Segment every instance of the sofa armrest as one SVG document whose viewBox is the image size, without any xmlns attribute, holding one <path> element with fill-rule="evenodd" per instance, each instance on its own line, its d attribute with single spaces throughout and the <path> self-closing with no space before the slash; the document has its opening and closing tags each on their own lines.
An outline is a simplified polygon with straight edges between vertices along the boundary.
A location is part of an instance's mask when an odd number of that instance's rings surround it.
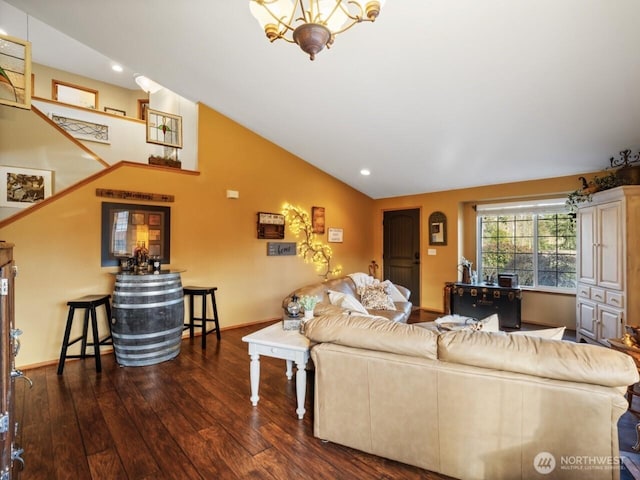
<svg viewBox="0 0 640 480">
<path fill-rule="evenodd" d="M 405 287 L 400 285 L 394 284 L 395 286 L 406 299 L 408 301 L 410 297 L 411 293 L 411 292 L 409 289 Z"/>
</svg>

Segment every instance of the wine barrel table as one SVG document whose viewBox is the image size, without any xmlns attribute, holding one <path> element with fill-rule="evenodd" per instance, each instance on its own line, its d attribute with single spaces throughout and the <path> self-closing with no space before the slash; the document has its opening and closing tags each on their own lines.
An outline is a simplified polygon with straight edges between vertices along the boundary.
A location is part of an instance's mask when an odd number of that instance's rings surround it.
<svg viewBox="0 0 640 480">
<path fill-rule="evenodd" d="M 144 366 L 156 364 L 176 357 L 180 352 L 184 318 L 183 290 L 180 273 L 174 272 L 162 272 L 158 274 L 139 274 L 123 273 L 117 274 L 112 299 L 112 331 L 113 343 L 116 360 L 121 366 Z"/>
</svg>

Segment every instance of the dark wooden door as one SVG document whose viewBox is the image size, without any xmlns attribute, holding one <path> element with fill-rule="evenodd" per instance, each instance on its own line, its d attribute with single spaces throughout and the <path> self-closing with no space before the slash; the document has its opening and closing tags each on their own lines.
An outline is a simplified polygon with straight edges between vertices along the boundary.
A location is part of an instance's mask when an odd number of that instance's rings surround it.
<svg viewBox="0 0 640 480">
<path fill-rule="evenodd" d="M 414 306 L 420 307 L 420 209 L 415 209 L 400 210 L 384 212 L 383 229 L 384 233 L 383 252 L 383 261 L 384 279 L 388 279 L 397 284 L 405 286 L 411 290 L 411 300 Z"/>
</svg>

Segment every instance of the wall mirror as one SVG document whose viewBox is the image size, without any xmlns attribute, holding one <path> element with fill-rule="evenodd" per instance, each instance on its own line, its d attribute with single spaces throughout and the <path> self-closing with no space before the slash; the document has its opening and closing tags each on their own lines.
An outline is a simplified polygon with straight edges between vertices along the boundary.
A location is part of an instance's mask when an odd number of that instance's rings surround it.
<svg viewBox="0 0 640 480">
<path fill-rule="evenodd" d="M 447 245 L 447 223 L 446 216 L 441 212 L 433 212 L 429 217 L 429 245 Z"/>
<path fill-rule="evenodd" d="M 133 256 L 133 252 L 137 245 L 142 242 L 148 248 L 149 256 L 158 256 L 163 264 L 170 264 L 170 207 L 102 202 L 102 221 L 101 266 L 118 266 L 120 258 Z"/>
</svg>

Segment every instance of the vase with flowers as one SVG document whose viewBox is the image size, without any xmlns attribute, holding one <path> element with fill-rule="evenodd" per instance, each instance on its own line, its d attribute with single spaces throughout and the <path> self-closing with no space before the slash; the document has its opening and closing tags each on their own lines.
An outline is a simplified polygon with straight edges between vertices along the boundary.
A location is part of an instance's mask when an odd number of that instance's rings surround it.
<svg viewBox="0 0 640 480">
<path fill-rule="evenodd" d="M 307 320 L 312 319 L 314 315 L 314 309 L 318 301 L 317 297 L 308 295 L 302 295 L 299 300 L 300 305 L 304 308 L 304 319 Z"/>
</svg>

